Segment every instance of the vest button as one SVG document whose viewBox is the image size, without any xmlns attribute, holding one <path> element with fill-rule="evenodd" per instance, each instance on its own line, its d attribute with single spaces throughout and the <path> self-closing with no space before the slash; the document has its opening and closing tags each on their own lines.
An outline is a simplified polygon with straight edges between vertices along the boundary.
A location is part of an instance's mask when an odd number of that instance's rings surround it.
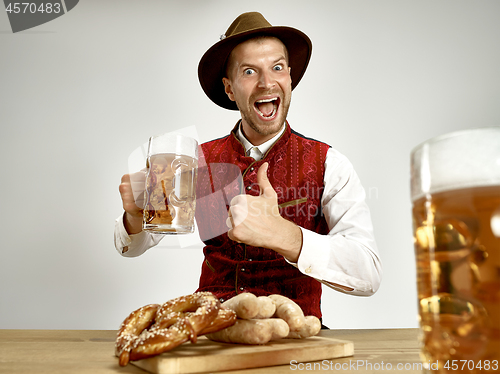
<svg viewBox="0 0 500 374">
<path fill-rule="evenodd" d="M 244 272 L 245 272 L 245 268 L 241 268 L 241 271 Z"/>
<path fill-rule="evenodd" d="M 251 187 L 250 185 L 246 187 L 247 190 L 251 190 L 252 189 L 252 185 Z"/>
<path fill-rule="evenodd" d="M 250 171 L 254 171 L 254 169 L 256 168 L 252 167 L 251 166 Z"/>
<path fill-rule="evenodd" d="M 240 291 L 244 291 L 244 287 L 240 287 L 239 289 Z"/>
</svg>

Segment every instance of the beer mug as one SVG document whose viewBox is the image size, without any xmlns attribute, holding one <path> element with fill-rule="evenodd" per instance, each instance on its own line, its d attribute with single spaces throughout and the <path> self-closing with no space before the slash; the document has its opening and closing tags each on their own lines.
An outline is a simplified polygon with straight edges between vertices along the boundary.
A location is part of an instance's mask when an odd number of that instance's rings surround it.
<svg viewBox="0 0 500 374">
<path fill-rule="evenodd" d="M 143 212 L 143 230 L 163 234 L 169 234 L 190 233 L 194 232 L 194 221 L 196 201 L 196 186 L 198 159 L 198 142 L 194 139 L 180 134 L 171 133 L 149 138 L 144 209 Z"/>
<path fill-rule="evenodd" d="M 434 138 L 416 147 L 411 154 L 411 190 L 414 243 L 416 259 L 421 349 L 421 359 L 426 373 L 468 373 L 497 372 L 500 368 L 500 126 L 459 131 Z"/>
</svg>

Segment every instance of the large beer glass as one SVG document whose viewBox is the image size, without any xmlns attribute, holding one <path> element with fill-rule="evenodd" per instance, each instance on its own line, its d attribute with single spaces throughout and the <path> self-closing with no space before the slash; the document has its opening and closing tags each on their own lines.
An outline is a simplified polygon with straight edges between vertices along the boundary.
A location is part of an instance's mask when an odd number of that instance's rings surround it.
<svg viewBox="0 0 500 374">
<path fill-rule="evenodd" d="M 417 271 L 421 348 L 421 357 L 426 373 L 472 373 L 499 372 L 500 368 L 500 127 L 472 129 L 448 134 L 430 140 L 415 148 L 411 155 L 411 193 L 413 208 L 413 226 Z"/>
<path fill-rule="evenodd" d="M 145 193 L 145 203 L 143 213 L 143 230 L 165 234 L 194 233 L 194 221 L 196 201 L 196 185 L 198 158 L 198 144 L 195 139 L 179 134 L 171 133 L 153 137 L 149 139 Z"/>
</svg>

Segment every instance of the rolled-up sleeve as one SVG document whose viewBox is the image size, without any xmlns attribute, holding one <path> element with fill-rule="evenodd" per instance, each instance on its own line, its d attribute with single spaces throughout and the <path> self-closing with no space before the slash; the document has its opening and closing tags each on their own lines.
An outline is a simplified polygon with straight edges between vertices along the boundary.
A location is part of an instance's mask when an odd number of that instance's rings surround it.
<svg viewBox="0 0 500 374">
<path fill-rule="evenodd" d="M 382 265 L 374 237 L 373 228 L 369 209 L 365 200 L 366 196 L 365 191 L 352 165 L 347 158 L 334 149 L 329 149 L 325 163 L 325 174 L 324 179 L 325 187 L 322 199 L 323 212 L 330 231 L 327 235 L 322 235 L 306 229 L 302 228 L 303 240 L 302 248 L 298 261 L 295 265 L 301 272 L 315 278 L 324 284 L 339 291 L 357 296 L 369 296 L 375 293 L 380 286 L 382 275 Z"/>
</svg>

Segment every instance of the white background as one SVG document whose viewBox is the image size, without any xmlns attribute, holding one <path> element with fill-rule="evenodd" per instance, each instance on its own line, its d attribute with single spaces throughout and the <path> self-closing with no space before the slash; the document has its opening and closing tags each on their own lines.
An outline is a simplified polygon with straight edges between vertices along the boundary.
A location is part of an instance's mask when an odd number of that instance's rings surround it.
<svg viewBox="0 0 500 374">
<path fill-rule="evenodd" d="M 313 54 L 307 73 L 293 94 L 289 122 L 296 131 L 328 143 L 346 155 L 354 165 L 366 189 L 384 269 L 384 278 L 378 294 L 368 298 L 348 296 L 325 288 L 322 305 L 325 324 L 332 328 L 396 328 L 417 326 L 416 296 L 409 189 L 409 156 L 412 148 L 430 137 L 459 129 L 500 125 L 500 1 L 424 0 L 417 1 L 393 0 L 251 1 L 196 1 L 82 0 L 71 12 L 51 22 L 13 35 L 5 12 L 0 12 L 0 155 L 1 187 L 0 328 L 63 329 L 115 329 L 134 308 L 193 292 L 197 287 L 202 257 L 200 245 L 182 248 L 174 239 L 136 259 L 122 258 L 113 247 L 114 220 L 122 213 L 118 187 L 130 154 L 151 136 L 194 125 L 202 142 L 228 134 L 239 114 L 216 107 L 203 93 L 197 79 L 197 63 L 204 52 L 218 40 L 236 16 L 245 11 L 260 11 L 274 25 L 286 25 L 301 29 L 313 40 Z"/>
</svg>

